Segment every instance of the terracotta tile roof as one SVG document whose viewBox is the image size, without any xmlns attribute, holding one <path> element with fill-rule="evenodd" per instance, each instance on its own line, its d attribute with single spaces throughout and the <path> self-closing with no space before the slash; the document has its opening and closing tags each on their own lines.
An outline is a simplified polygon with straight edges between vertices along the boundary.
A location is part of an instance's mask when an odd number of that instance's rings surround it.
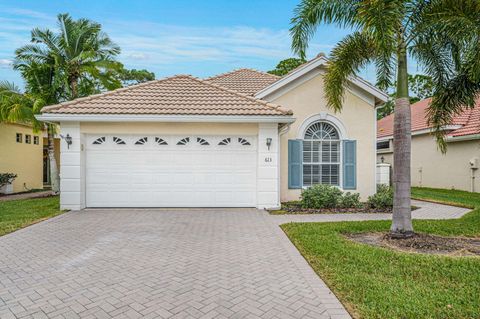
<svg viewBox="0 0 480 319">
<path fill-rule="evenodd" d="M 43 108 L 41 113 L 80 114 L 145 114 L 182 115 L 292 115 L 291 111 L 274 104 L 248 96 L 206 81 L 187 75 L 179 75 L 171 77 L 148 82 L 87 97 Z"/>
<path fill-rule="evenodd" d="M 461 127 L 448 133 L 449 136 L 462 136 L 474 134 L 480 134 L 480 98 L 476 101 L 476 105 L 473 109 L 467 108 L 460 114 L 454 116 L 451 125 L 460 125 Z M 432 98 L 428 98 L 411 105 L 412 132 L 418 131 L 430 128 L 427 119 L 427 110 Z M 393 126 L 394 114 L 391 114 L 377 121 L 377 138 L 387 137 L 393 135 Z"/>
<path fill-rule="evenodd" d="M 259 91 L 263 89 L 280 79 L 281 77 L 267 73 L 251 69 L 244 68 L 225 73 L 205 79 L 205 81 L 219 85 L 241 93 L 249 95 L 253 95 Z"/>
</svg>

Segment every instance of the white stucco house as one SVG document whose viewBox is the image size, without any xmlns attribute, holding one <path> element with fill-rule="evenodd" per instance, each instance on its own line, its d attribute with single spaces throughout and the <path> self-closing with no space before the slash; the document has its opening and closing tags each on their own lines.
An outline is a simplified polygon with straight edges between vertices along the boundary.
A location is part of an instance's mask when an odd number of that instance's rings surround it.
<svg viewBox="0 0 480 319">
<path fill-rule="evenodd" d="M 331 184 L 345 190 L 360 193 L 363 199 L 375 192 L 376 138 L 376 107 L 387 100 L 387 95 L 360 78 L 351 78 L 346 92 L 343 111 L 336 114 L 326 107 L 322 78 L 327 62 L 324 56 L 319 56 L 282 77 L 248 69 L 242 69 L 205 79 L 200 79 L 185 75 L 178 75 L 43 108 L 39 120 L 59 123 L 62 137 L 61 146 L 61 209 L 81 209 L 87 207 L 243 207 L 276 208 L 283 201 L 298 199 L 301 189 L 317 183 Z"/>
</svg>

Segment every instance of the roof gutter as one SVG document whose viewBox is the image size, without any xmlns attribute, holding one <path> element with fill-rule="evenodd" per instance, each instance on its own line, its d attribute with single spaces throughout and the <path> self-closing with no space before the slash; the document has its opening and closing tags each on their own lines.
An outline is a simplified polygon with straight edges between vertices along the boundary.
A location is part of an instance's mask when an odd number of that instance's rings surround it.
<svg viewBox="0 0 480 319">
<path fill-rule="evenodd" d="M 413 131 L 412 130 L 411 135 L 414 136 L 420 135 L 427 134 L 434 132 L 434 130 L 430 128 L 426 128 L 428 129 L 424 129 Z M 459 129 L 463 126 L 461 125 L 446 125 L 441 128 L 442 132 L 444 130 L 450 131 Z M 393 139 L 393 135 L 387 135 L 389 136 L 377 137 L 377 141 L 383 141 Z"/>
<path fill-rule="evenodd" d="M 290 116 L 240 116 L 210 115 L 144 115 L 112 114 L 53 114 L 45 113 L 40 115 L 36 115 L 37 120 L 45 122 L 198 122 L 202 123 L 209 122 L 244 123 L 293 123 L 296 119 Z"/>
<path fill-rule="evenodd" d="M 456 136 L 447 136 L 445 140 L 448 142 L 456 142 L 472 140 L 476 140 L 480 139 L 480 134 L 470 134 L 472 135 Z"/>
</svg>

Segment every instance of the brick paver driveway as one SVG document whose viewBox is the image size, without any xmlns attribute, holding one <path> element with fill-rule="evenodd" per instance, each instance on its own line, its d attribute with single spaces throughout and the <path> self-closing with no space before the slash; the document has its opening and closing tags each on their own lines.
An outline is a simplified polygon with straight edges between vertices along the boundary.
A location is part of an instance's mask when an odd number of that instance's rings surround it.
<svg viewBox="0 0 480 319">
<path fill-rule="evenodd" d="M 253 209 L 121 210 L 90 210 L 69 213 L 0 238 L 0 318 L 244 318 L 350 318 L 336 298 L 313 272 L 275 223 L 264 212 Z"/>
</svg>

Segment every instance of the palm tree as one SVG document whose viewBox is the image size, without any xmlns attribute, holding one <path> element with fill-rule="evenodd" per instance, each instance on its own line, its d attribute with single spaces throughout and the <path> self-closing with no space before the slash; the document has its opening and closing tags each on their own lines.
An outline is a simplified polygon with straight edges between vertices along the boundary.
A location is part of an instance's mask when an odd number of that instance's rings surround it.
<svg viewBox="0 0 480 319">
<path fill-rule="evenodd" d="M 411 151 L 411 121 L 408 82 L 407 62 L 412 56 L 433 80 L 433 99 L 428 112 L 429 120 L 433 126 L 440 150 L 446 151 L 443 127 L 451 121 L 452 115 L 456 114 L 466 107 L 473 107 L 475 98 L 480 92 L 480 2 L 476 0 L 376 0 L 302 0 L 295 10 L 291 30 L 293 50 L 303 58 L 309 43 L 321 23 L 330 24 L 353 29 L 353 32 L 337 44 L 332 51 L 328 69 L 325 76 L 325 87 L 328 104 L 335 111 L 341 111 L 345 87 L 348 77 L 357 73 L 362 68 L 372 63 L 376 66 L 378 86 L 385 89 L 396 81 L 394 129 L 394 203 L 391 235 L 398 238 L 413 236 L 410 199 L 411 183 L 410 167 Z"/>
<path fill-rule="evenodd" d="M 31 33 L 31 43 L 16 50 L 16 57 L 14 63 L 14 69 L 19 71 L 26 84 L 26 93 L 22 93 L 15 85 L 6 82 L 0 83 L 0 122 L 24 122 L 33 124 L 35 130 L 46 129 L 48 134 L 48 149 L 52 190 L 55 194 L 59 192 L 59 178 L 57 166 L 54 154 L 54 145 L 55 125 L 47 123 L 38 122 L 34 117 L 44 105 L 52 105 L 81 96 L 86 96 L 101 90 L 121 87 L 121 83 L 116 74 L 123 66 L 113 58 L 119 54 L 120 50 L 101 29 L 101 25 L 86 19 L 73 20 L 68 14 L 59 14 L 58 19 L 59 32 L 55 33 L 50 30 L 33 29 Z"/>
<path fill-rule="evenodd" d="M 67 14 L 59 14 L 57 18 L 59 32 L 56 33 L 48 29 L 43 30 L 38 28 L 33 29 L 31 33 L 31 40 L 32 44 L 26 45 L 16 50 L 16 58 L 15 65 L 28 63 L 55 65 L 55 70 L 64 74 L 63 78 L 69 90 L 68 99 L 73 99 L 79 97 L 79 81 L 91 79 L 99 80 L 105 88 L 110 89 L 121 87 L 121 83 L 111 75 L 111 71 L 119 69 L 122 65 L 113 59 L 120 53 L 120 49 L 101 29 L 101 25 L 87 19 L 74 20 Z"/>
</svg>

